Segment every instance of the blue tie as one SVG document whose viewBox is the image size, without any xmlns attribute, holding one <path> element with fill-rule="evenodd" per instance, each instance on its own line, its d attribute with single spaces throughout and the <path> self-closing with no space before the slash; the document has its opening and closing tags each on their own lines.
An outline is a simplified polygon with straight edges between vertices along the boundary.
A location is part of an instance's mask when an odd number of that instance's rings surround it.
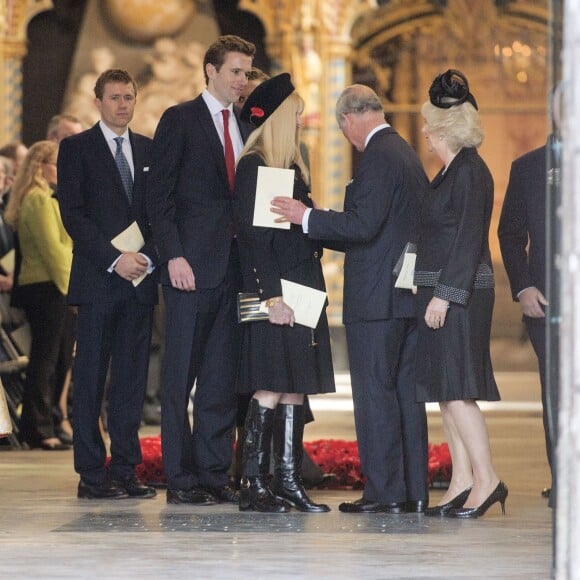
<svg viewBox="0 0 580 580">
<path fill-rule="evenodd" d="M 130 203 L 132 203 L 133 178 L 129 164 L 122 150 L 123 136 L 114 138 L 117 144 L 115 155 L 115 161 L 119 171 L 126 194 Z"/>
</svg>

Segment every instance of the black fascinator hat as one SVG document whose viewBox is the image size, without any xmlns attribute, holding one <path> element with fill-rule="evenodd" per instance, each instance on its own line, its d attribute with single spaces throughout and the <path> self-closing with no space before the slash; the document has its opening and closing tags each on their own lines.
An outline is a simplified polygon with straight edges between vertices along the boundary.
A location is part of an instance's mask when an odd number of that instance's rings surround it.
<svg viewBox="0 0 580 580">
<path fill-rule="evenodd" d="M 446 109 L 459 105 L 465 102 L 471 103 L 477 111 L 478 106 L 474 96 L 470 92 L 467 78 L 459 70 L 450 69 L 445 72 L 437 76 L 432 83 L 429 92 L 430 101 L 435 107 Z"/>
<path fill-rule="evenodd" d="M 261 126 L 267 119 L 295 89 L 291 81 L 291 76 L 287 73 L 283 73 L 265 81 L 256 87 L 246 100 L 240 115 L 242 121 L 248 122 L 257 128 Z"/>
</svg>

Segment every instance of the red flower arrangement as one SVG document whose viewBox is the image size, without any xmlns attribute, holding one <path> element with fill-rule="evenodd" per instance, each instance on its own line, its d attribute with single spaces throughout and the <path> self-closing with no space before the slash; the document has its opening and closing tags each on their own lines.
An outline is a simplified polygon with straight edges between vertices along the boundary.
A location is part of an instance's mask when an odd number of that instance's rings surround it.
<svg viewBox="0 0 580 580">
<path fill-rule="evenodd" d="M 328 439 L 304 442 L 304 448 L 314 462 L 319 465 L 324 474 L 334 475 L 323 484 L 329 489 L 362 489 L 365 481 L 361 471 L 357 442 L 351 441 Z M 139 479 L 152 485 L 165 485 L 167 482 L 163 468 L 160 436 L 142 438 L 140 439 L 143 461 L 136 469 L 136 474 Z M 450 452 L 446 443 L 428 445 L 428 485 L 442 487 L 450 481 L 452 469 Z"/>
</svg>

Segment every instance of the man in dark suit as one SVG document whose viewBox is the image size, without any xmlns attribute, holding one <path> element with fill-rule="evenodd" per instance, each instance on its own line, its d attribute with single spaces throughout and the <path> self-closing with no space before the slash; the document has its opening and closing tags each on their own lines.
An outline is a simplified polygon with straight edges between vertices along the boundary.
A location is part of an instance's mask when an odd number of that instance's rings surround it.
<svg viewBox="0 0 580 580">
<path fill-rule="evenodd" d="M 546 297 L 547 272 L 546 267 L 546 200 L 548 182 L 553 180 L 557 165 L 553 152 L 558 150 L 558 142 L 552 135 L 546 145 L 525 154 L 512 163 L 509 179 L 498 228 L 498 234 L 503 261 L 510 283 L 513 300 L 520 303 L 524 321 L 530 341 L 538 359 L 543 411 L 543 419 L 548 460 L 552 473 L 552 480 L 555 480 L 554 447 L 552 422 L 558 420 L 555 411 L 551 421 L 550 412 L 557 400 L 556 394 L 549 398 L 546 379 L 546 321 L 545 308 L 548 304 Z M 549 487 L 542 494 L 549 495 Z M 548 157 L 551 166 L 548 172 Z"/>
<path fill-rule="evenodd" d="M 101 74 L 95 85 L 95 102 L 102 119 L 89 130 L 63 140 L 60 146 L 58 161 L 59 187 L 58 198 L 64 224 L 73 241 L 73 259 L 68 297 L 69 303 L 78 307 L 76 358 L 74 368 L 74 394 L 73 409 L 75 470 L 80 474 L 78 498 L 154 497 L 155 489 L 139 483 L 133 468 L 142 461 L 138 433 L 146 387 L 153 310 L 156 299 L 156 278 L 152 274 L 156 257 L 145 212 L 144 193 L 146 175 L 149 169 L 151 140 L 130 131 L 128 125 L 132 118 L 136 99 L 136 83 L 125 70 L 108 70 Z M 108 470 L 105 469 L 106 449 L 98 428 L 106 376 L 109 365 L 108 425 L 112 457 Z M 134 222 L 138 224 L 146 245 L 138 250 L 125 246 L 120 250 L 113 246 L 112 240 Z"/>
<path fill-rule="evenodd" d="M 240 347 L 240 338 L 236 315 L 236 296 L 241 287 L 239 257 L 233 222 L 232 204 L 234 162 L 243 147 L 244 135 L 232 108 L 246 84 L 255 50 L 254 45 L 236 36 L 222 36 L 209 47 L 203 60 L 207 89 L 195 99 L 170 108 L 163 114 L 154 137 L 152 169 L 148 184 L 148 207 L 154 238 L 160 255 L 161 275 L 166 313 L 165 353 L 162 372 L 162 444 L 164 467 L 168 479 L 167 502 L 208 504 L 216 501 L 237 502 L 237 494 L 229 487 L 227 473 L 232 461 L 232 436 L 236 413 L 235 381 Z M 189 397 L 195 381 L 192 429 L 187 410 Z"/>
<path fill-rule="evenodd" d="M 275 211 L 293 223 L 301 224 L 312 238 L 324 240 L 331 247 L 337 243 L 345 250 L 343 317 L 346 330 L 357 436 L 363 474 L 368 478 L 362 498 L 354 502 L 343 502 L 338 509 L 349 513 L 423 511 L 427 505 L 427 428 L 425 406 L 415 402 L 415 368 L 416 324 L 414 302 L 411 291 L 394 288 L 393 269 L 406 243 L 412 239 L 419 200 L 428 183 L 420 162 L 414 151 L 385 121 L 381 103 L 374 91 L 363 85 L 354 85 L 344 90 L 337 102 L 336 115 L 343 134 L 362 154 L 355 176 L 346 188 L 343 212 L 310 210 L 295 200 L 279 197 L 274 199 Z"/>
</svg>

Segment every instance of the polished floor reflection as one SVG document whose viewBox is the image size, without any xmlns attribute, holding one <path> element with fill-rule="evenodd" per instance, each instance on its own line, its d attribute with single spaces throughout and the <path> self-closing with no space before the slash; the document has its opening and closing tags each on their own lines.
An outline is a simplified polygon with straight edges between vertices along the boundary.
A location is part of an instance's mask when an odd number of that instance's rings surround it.
<svg viewBox="0 0 580 580">
<path fill-rule="evenodd" d="M 552 513 L 539 493 L 548 481 L 537 389 L 537 378 L 534 373 L 497 373 L 505 404 L 485 410 L 497 469 L 511 490 L 506 505 L 507 515 L 503 518 L 498 504 L 481 520 L 469 521 L 426 518 L 421 515 L 360 515 L 342 514 L 337 509 L 339 502 L 358 498 L 361 492 L 318 490 L 311 493 L 316 500 L 330 504 L 334 511 L 328 514 L 301 514 L 261 515 L 240 511 L 234 506 L 224 505 L 197 507 L 166 504 L 163 490 L 152 500 L 89 501 L 75 499 L 77 479 L 72 468 L 72 452 L 0 450 L 0 579 L 67 578 L 197 578 L 362 578 L 366 579 L 399 578 L 457 578 L 550 579 L 551 561 Z M 323 437 L 354 439 L 347 381 L 342 377 L 338 394 L 316 399 L 314 406 L 316 421 L 307 427 L 306 437 L 311 440 Z M 429 412 L 430 440 L 437 443 L 443 440 L 438 412 Z M 431 499 L 435 504 L 442 491 L 432 490 Z M 154 429 L 146 428 L 143 435 L 156 434 Z"/>
</svg>

